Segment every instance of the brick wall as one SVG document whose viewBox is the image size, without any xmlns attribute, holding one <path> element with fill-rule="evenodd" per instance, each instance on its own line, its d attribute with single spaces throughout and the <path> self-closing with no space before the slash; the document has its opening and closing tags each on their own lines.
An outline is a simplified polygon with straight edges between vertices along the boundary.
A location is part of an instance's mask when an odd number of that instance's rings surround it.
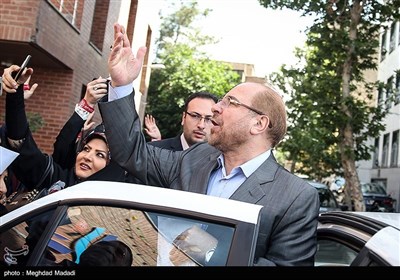
<svg viewBox="0 0 400 280">
<path fill-rule="evenodd" d="M 30 41 L 31 36 L 34 34 L 35 30 L 36 16 L 38 12 L 40 2 L 36 0 L 2 0 L 0 3 L 0 38 L 5 40 L 26 41 Z"/>
<path fill-rule="evenodd" d="M 71 70 L 69 74 L 64 71 L 58 71 L 43 69 L 35 69 L 35 73 L 32 77 L 31 84 L 38 83 L 38 87 L 33 96 L 26 101 L 26 111 L 29 112 L 39 113 L 43 119 L 45 124 L 44 126 L 33 134 L 37 143 L 40 143 L 40 147 L 43 147 L 44 151 L 48 153 L 52 153 L 53 143 L 61 128 L 72 113 L 69 106 L 71 97 L 75 99 L 74 95 L 71 90 L 72 80 L 73 75 Z"/>
</svg>

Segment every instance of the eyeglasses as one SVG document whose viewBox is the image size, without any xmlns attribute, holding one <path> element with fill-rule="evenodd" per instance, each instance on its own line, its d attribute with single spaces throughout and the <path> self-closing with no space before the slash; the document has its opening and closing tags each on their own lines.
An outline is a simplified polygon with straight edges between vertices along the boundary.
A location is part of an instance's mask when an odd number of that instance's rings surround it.
<svg viewBox="0 0 400 280">
<path fill-rule="evenodd" d="M 260 115 L 265 115 L 264 113 L 256 109 L 244 104 L 237 100 L 232 98 L 231 96 L 226 96 L 222 99 L 219 99 L 218 102 L 222 108 L 227 108 L 231 104 L 235 106 L 242 106 Z"/>
<path fill-rule="evenodd" d="M 185 113 L 191 117 L 191 118 L 197 122 L 199 122 L 204 119 L 205 124 L 209 125 L 209 124 L 213 123 L 211 121 L 212 117 L 210 116 L 203 116 L 199 114 L 194 112 L 190 112 L 186 111 Z"/>
<path fill-rule="evenodd" d="M 236 99 L 232 99 L 234 98 L 230 96 L 226 96 L 223 98 L 218 100 L 218 104 L 223 108 L 227 108 L 231 104 L 235 106 L 241 106 L 246 108 L 260 115 L 266 115 L 266 114 L 254 108 L 242 103 L 238 100 Z M 271 128 L 272 128 L 272 124 L 270 120 L 268 127 Z"/>
</svg>

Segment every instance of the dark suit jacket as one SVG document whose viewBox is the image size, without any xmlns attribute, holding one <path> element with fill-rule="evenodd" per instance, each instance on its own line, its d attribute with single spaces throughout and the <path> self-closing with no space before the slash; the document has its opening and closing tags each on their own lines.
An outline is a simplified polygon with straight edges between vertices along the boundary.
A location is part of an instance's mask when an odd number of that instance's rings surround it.
<svg viewBox="0 0 400 280">
<path fill-rule="evenodd" d="M 180 134 L 176 136 L 175 137 L 163 139 L 164 140 L 154 141 L 148 142 L 148 144 L 153 145 L 153 146 L 167 149 L 175 151 L 183 151 L 183 149 L 180 137 L 181 137 L 181 134 Z"/>
<path fill-rule="evenodd" d="M 319 209 L 319 200 L 317 191 L 303 180 L 289 172 L 277 163 L 272 153 L 269 158 L 242 184 L 230 198 L 245 202 L 263 205 L 261 216 L 259 232 L 255 254 L 254 265 L 313 266 L 317 246 L 316 232 Z M 147 144 L 141 128 L 140 120 L 134 108 L 134 94 L 108 103 L 99 103 L 100 111 L 106 128 L 106 132 L 113 159 L 130 172 L 137 175 L 145 184 L 199 193 L 206 194 L 210 174 L 217 166 L 217 157 L 222 153 L 206 143 L 199 143 L 184 151 L 172 151 L 155 147 Z"/>
</svg>

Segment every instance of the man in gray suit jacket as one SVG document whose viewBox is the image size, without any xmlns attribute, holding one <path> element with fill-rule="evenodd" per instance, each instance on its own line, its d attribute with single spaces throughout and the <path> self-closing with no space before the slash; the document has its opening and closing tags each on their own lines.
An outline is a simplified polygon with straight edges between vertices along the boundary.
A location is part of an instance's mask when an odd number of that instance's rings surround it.
<svg viewBox="0 0 400 280">
<path fill-rule="evenodd" d="M 256 204 L 263 205 L 255 254 L 254 265 L 281 266 L 313 266 L 317 245 L 316 235 L 319 200 L 317 191 L 303 180 L 289 172 L 277 163 L 271 150 L 283 139 L 286 132 L 286 109 L 281 96 L 269 86 L 255 83 L 242 83 L 233 88 L 216 104 L 211 108 L 213 112 L 211 133 L 208 142 L 199 143 L 182 152 L 172 151 L 147 145 L 135 107 L 133 94 L 129 94 L 132 82 L 139 75 L 146 49 L 140 47 L 135 58 L 131 49 L 130 44 L 122 26 L 115 24 L 115 42 L 109 58 L 109 72 L 112 79 L 109 96 L 110 102 L 98 103 L 106 129 L 106 133 L 113 159 L 127 170 L 140 178 L 145 184 L 223 197 Z"/>
</svg>

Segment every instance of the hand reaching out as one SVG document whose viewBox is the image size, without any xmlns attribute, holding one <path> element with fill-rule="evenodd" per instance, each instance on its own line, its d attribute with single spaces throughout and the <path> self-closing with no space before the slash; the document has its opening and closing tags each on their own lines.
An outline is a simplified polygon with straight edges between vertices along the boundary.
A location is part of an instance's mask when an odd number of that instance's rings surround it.
<svg viewBox="0 0 400 280">
<path fill-rule="evenodd" d="M 29 81 L 30 83 L 31 76 L 29 76 L 29 77 L 24 83 L 24 98 L 26 100 L 30 98 L 32 96 L 38 85 L 37 83 L 36 83 L 31 86 L 29 86 Z M 27 86 L 27 89 L 25 89 L 26 88 Z"/>
<path fill-rule="evenodd" d="M 4 90 L 8 93 L 15 93 L 17 88 L 22 84 L 26 82 L 29 79 L 33 72 L 33 68 L 26 68 L 26 69 L 17 81 L 13 80 L 12 73 L 18 71 L 21 67 L 17 65 L 11 65 L 11 66 L 5 69 L 4 70 L 2 77 L 2 86 Z"/>
<path fill-rule="evenodd" d="M 94 107 L 102 97 L 104 97 L 107 93 L 107 79 L 100 77 L 99 78 L 92 81 L 87 84 L 86 90 L 84 98 L 90 106 Z"/>
<path fill-rule="evenodd" d="M 124 27 L 117 23 L 114 23 L 114 41 L 110 55 L 108 61 L 108 66 L 111 79 L 112 86 L 115 87 L 127 85 L 132 83 L 138 76 L 141 70 L 147 49 L 146 47 L 141 47 L 138 49 L 136 57 L 134 55 L 131 48 L 129 40 L 125 31 Z"/>
<path fill-rule="evenodd" d="M 161 140 L 161 133 L 157 125 L 156 126 L 155 118 L 151 115 L 147 114 L 144 121 L 145 123 L 145 127 L 144 129 L 148 136 L 152 138 L 151 139 L 152 141 L 156 141 Z"/>
</svg>

